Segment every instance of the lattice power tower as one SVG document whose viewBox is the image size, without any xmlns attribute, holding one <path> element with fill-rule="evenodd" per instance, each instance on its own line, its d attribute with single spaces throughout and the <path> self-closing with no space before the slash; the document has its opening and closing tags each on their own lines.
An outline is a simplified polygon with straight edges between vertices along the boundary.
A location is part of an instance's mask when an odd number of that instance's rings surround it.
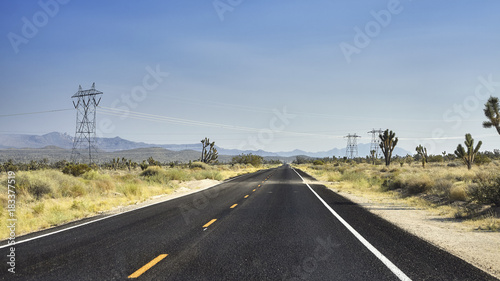
<svg viewBox="0 0 500 281">
<path fill-rule="evenodd" d="M 358 138 L 362 137 L 355 134 L 349 134 L 343 138 L 348 138 L 348 140 L 346 150 L 346 157 L 350 158 L 348 159 L 353 159 L 353 158 L 358 156 L 357 142 L 357 138 Z"/>
<path fill-rule="evenodd" d="M 88 162 L 90 164 L 94 163 L 97 158 L 96 133 L 96 108 L 99 104 L 101 97 L 100 97 L 103 93 L 95 89 L 95 83 L 93 83 L 91 89 L 87 90 L 82 90 L 81 84 L 77 93 L 71 97 L 78 100 L 77 101 L 73 100 L 74 107 L 77 109 L 76 130 L 71 157 L 71 161 L 75 163 L 82 161 Z"/>
<path fill-rule="evenodd" d="M 383 133 L 383 130 L 381 129 L 377 130 L 373 129 L 374 130 L 367 132 L 370 134 L 372 134 L 372 138 L 370 148 L 370 154 L 371 152 L 371 151 L 375 151 L 375 158 L 379 158 L 379 146 L 380 140 L 379 135 Z"/>
</svg>

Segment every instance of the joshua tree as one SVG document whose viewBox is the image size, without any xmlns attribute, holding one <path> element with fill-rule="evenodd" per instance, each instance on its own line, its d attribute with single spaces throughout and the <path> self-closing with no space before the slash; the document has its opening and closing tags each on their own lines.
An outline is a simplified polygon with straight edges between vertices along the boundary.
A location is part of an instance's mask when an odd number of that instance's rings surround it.
<svg viewBox="0 0 500 281">
<path fill-rule="evenodd" d="M 372 165 L 375 165 L 375 161 L 377 157 L 376 154 L 376 150 L 370 150 L 370 157 L 372 161 Z"/>
<path fill-rule="evenodd" d="M 465 136 L 465 140 L 464 143 L 467 149 L 467 153 L 464 148 L 461 144 L 458 145 L 456 151 L 455 149 L 455 154 L 464 161 L 470 171 L 475 158 L 475 156 L 478 152 L 482 144 L 482 141 L 479 141 L 476 147 L 474 149 L 474 140 L 471 135 L 472 134 L 467 133 Z"/>
<path fill-rule="evenodd" d="M 201 140 L 202 146 L 202 154 L 200 160 L 201 162 L 209 164 L 209 163 L 217 161 L 218 155 L 217 149 L 215 147 L 215 142 L 210 142 L 208 138 L 204 138 L 206 139 Z"/>
<path fill-rule="evenodd" d="M 394 132 L 390 131 L 388 129 L 384 131 L 384 133 L 379 135 L 380 141 L 381 139 L 380 146 L 380 147 L 384 155 L 385 159 L 386 166 L 389 166 L 391 161 L 392 153 L 394 149 L 398 142 L 398 138 L 396 137 Z"/>
<path fill-rule="evenodd" d="M 499 98 L 495 97 L 490 96 L 490 97 L 485 105 L 484 113 L 485 115 L 489 120 L 490 121 L 485 121 L 483 122 L 483 126 L 484 128 L 488 128 L 495 127 L 498 133 L 500 134 L 500 120 L 499 107 L 500 109 Z"/>
<path fill-rule="evenodd" d="M 428 157 L 427 153 L 427 149 L 421 145 L 420 145 L 416 147 L 416 150 L 418 154 L 419 154 L 422 160 L 422 167 L 425 168 L 425 164 L 427 161 L 427 157 Z"/>
</svg>

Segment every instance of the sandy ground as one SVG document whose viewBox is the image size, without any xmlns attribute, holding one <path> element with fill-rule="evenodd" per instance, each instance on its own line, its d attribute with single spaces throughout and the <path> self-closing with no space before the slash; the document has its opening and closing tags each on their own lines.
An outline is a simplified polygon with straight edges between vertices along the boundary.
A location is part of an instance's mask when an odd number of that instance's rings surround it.
<svg viewBox="0 0 500 281">
<path fill-rule="evenodd" d="M 427 211 L 408 206 L 402 205 L 389 197 L 385 198 L 367 198 L 332 188 L 330 188 L 334 191 L 369 210 L 369 211 L 411 233 L 452 254 L 483 270 L 500 279 L 500 233 L 496 232 L 472 231 L 458 222 L 454 222 L 433 214 Z M 322 184 L 328 186 L 328 182 L 311 181 L 308 183 L 317 184 Z"/>
</svg>

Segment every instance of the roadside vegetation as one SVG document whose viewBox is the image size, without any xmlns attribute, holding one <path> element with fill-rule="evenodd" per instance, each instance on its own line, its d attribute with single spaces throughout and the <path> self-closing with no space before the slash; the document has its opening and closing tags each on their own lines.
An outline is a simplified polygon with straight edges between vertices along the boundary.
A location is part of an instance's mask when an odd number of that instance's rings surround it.
<svg viewBox="0 0 500 281">
<path fill-rule="evenodd" d="M 171 194 L 188 182 L 193 186 L 197 186 L 197 181 L 206 179 L 220 181 L 243 174 L 271 167 L 271 165 L 260 162 L 255 165 L 244 163 L 221 164 L 211 165 L 201 162 L 192 162 L 188 164 L 170 163 L 160 163 L 151 158 L 140 163 L 134 163 L 126 159 L 115 159 L 111 162 L 98 165 L 75 164 L 65 162 L 52 164 L 47 161 L 24 163 L 14 163 L 10 161 L 3 163 L 0 181 L 5 184 L 0 185 L 0 239 L 8 238 L 7 217 L 7 171 L 15 171 L 16 201 L 16 215 L 18 223 L 16 229 L 17 235 L 20 235 L 96 215 L 116 208 L 140 203 L 155 196 Z"/>
<path fill-rule="evenodd" d="M 329 188 L 373 199 L 392 200 L 412 206 L 429 210 L 446 218 L 462 222 L 476 230 L 500 231 L 500 158 L 500 154 L 487 156 L 480 154 L 476 159 L 476 166 L 471 169 L 459 159 L 447 160 L 454 155 L 447 155 L 443 157 L 429 156 L 430 163 L 426 166 L 427 158 L 422 158 L 423 149 L 417 147 L 418 154 L 413 157 L 393 157 L 393 164 L 386 166 L 377 159 L 377 165 L 371 164 L 371 159 L 358 158 L 353 160 L 341 159 L 326 159 L 311 161 L 307 163 L 295 164 L 295 167 L 300 169 L 326 184 Z"/>
</svg>

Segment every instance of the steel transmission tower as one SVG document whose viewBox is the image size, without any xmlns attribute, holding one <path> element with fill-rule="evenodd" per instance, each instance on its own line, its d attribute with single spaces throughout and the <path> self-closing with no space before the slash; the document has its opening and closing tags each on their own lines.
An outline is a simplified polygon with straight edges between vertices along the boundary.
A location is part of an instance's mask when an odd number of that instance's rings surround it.
<svg viewBox="0 0 500 281">
<path fill-rule="evenodd" d="M 361 137 L 355 134 L 348 134 L 348 135 L 343 138 L 348 138 L 346 150 L 346 157 L 350 158 L 348 159 L 353 159 L 353 158 L 358 156 L 357 142 L 357 138 L 359 138 Z"/>
<path fill-rule="evenodd" d="M 371 151 L 375 151 L 375 158 L 379 158 L 379 141 L 380 143 L 379 135 L 383 133 L 383 130 L 381 129 L 377 130 L 373 129 L 374 130 L 367 132 L 370 134 L 372 134 L 372 138 L 370 148 L 370 154 L 371 152 Z"/>
<path fill-rule="evenodd" d="M 76 129 L 71 158 L 71 161 L 75 163 L 81 161 L 86 161 L 90 164 L 94 163 L 97 157 L 96 134 L 96 108 L 99 104 L 101 97 L 100 97 L 103 93 L 95 89 L 95 83 L 93 83 L 91 89 L 87 90 L 82 90 L 81 84 L 77 93 L 71 97 L 78 100 L 73 100 L 74 106 L 77 110 Z"/>
</svg>

